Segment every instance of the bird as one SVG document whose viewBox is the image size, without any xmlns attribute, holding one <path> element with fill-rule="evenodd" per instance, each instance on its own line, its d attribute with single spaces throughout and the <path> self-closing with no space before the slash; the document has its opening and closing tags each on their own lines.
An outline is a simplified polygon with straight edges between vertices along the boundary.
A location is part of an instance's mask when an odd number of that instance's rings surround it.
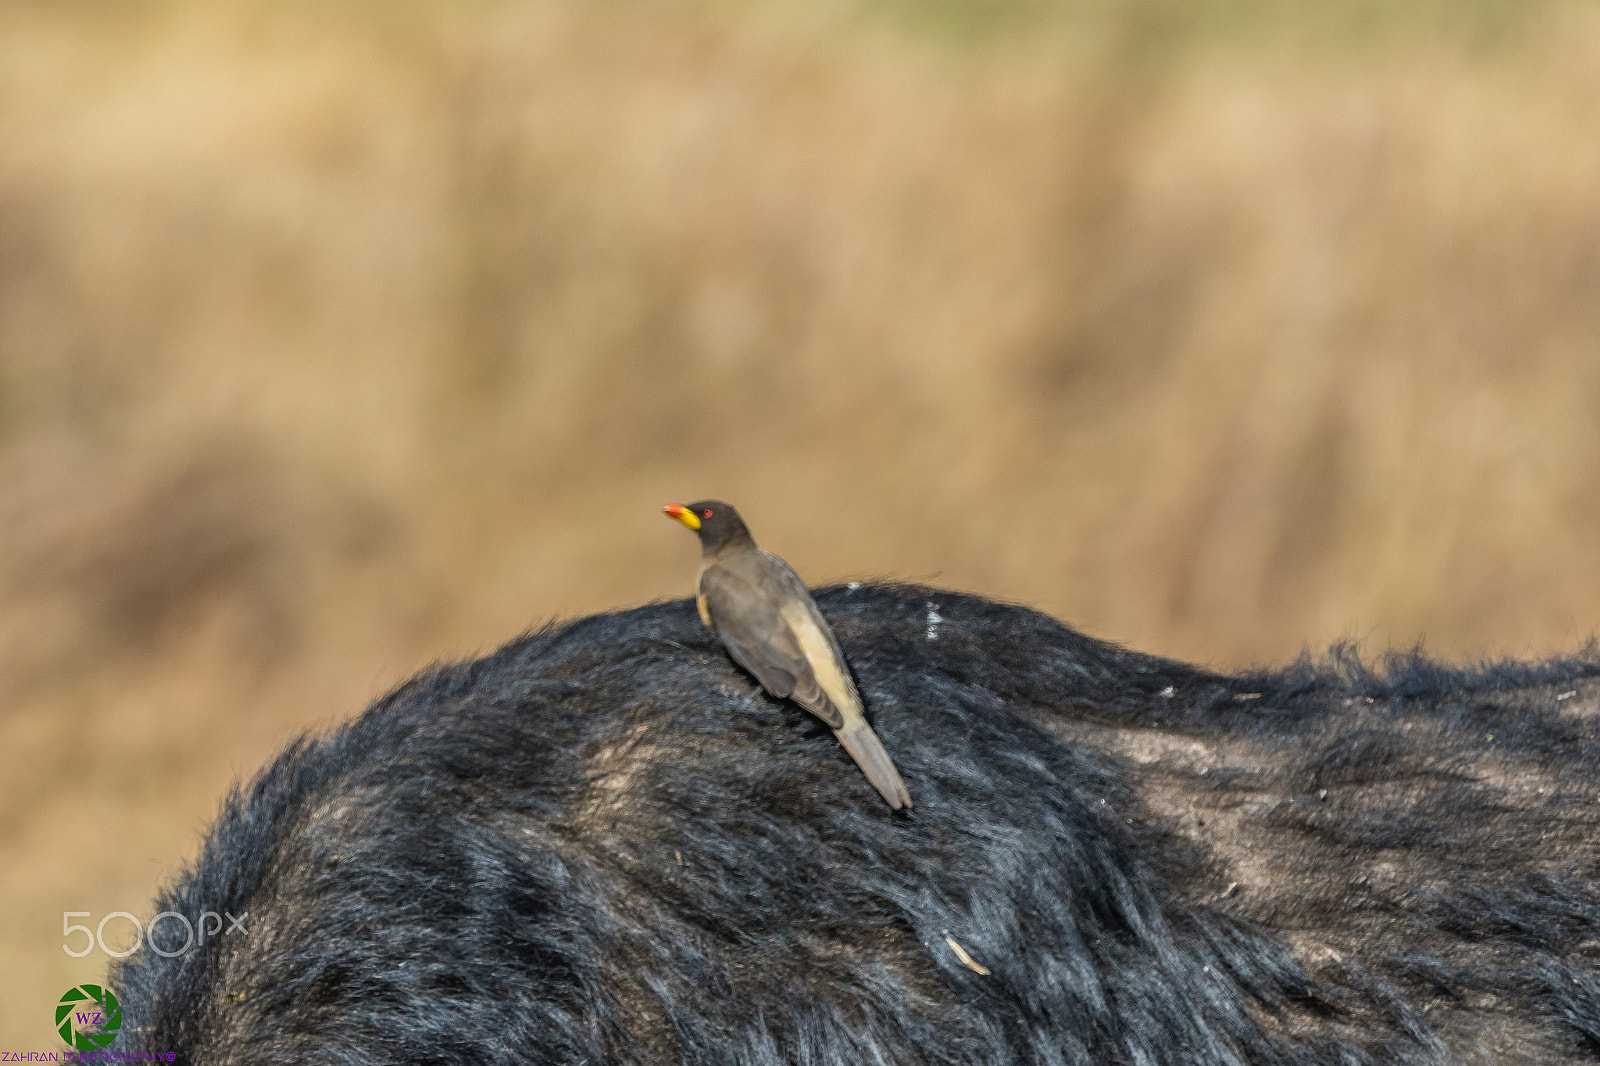
<svg viewBox="0 0 1600 1066">
<path fill-rule="evenodd" d="M 739 665 L 754 675 L 766 692 L 779 699 L 789 698 L 826 723 L 875 788 L 894 810 L 911 809 L 913 801 L 896 767 L 865 718 L 862 702 L 835 636 L 803 581 L 782 559 L 758 547 L 735 507 L 721 501 L 704 500 L 689 504 L 669 504 L 662 511 L 697 533 L 701 548 L 696 601 L 700 617 Z"/>
</svg>

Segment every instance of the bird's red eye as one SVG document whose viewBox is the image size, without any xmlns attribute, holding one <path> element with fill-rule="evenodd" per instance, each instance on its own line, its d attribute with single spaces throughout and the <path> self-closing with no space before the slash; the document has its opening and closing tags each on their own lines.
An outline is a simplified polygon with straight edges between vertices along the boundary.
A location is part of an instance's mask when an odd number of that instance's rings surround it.
<svg viewBox="0 0 1600 1066">
<path fill-rule="evenodd" d="M 704 518 L 710 519 L 713 515 L 713 510 L 709 509 L 707 509 L 702 512 L 703 519 Z"/>
</svg>

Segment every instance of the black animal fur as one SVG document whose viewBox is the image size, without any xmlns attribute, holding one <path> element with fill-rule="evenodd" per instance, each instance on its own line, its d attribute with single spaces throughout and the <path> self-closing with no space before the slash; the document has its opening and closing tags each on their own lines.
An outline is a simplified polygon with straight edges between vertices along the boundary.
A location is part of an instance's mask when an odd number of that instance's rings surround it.
<svg viewBox="0 0 1600 1066">
<path fill-rule="evenodd" d="M 891 813 L 819 721 L 766 695 L 724 655 L 687 600 L 585 619 L 530 635 L 483 659 L 422 674 L 325 739 L 299 741 L 223 809 L 199 860 L 157 903 L 158 910 L 247 912 L 246 929 L 169 960 L 145 949 L 112 970 L 126 1025 L 112 1051 L 177 1050 L 181 1062 L 214 1064 L 585 1063 L 1225 1064 L 1567 1063 L 1600 1061 L 1600 822 L 1597 726 L 1600 656 L 1459 670 L 1410 656 L 1370 671 L 1346 651 L 1279 671 L 1230 678 L 1103 644 L 1031 611 L 925 587 L 867 586 L 818 594 L 858 679 L 870 717 L 918 800 L 914 812 Z M 175 951 L 183 930 L 163 922 L 156 946 Z"/>
</svg>

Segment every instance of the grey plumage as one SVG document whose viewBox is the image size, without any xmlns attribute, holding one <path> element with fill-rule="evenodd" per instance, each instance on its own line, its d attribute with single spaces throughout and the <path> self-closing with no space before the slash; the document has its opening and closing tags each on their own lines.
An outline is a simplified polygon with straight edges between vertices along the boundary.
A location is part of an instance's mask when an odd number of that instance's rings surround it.
<svg viewBox="0 0 1600 1066">
<path fill-rule="evenodd" d="M 801 578 L 780 558 L 758 547 L 734 508 L 719 501 L 702 501 L 685 506 L 672 504 L 665 511 L 701 534 L 702 560 L 698 578 L 697 603 L 703 621 L 715 631 L 730 655 L 774 696 L 791 699 L 828 724 L 871 783 L 894 809 L 911 808 L 911 797 L 895 765 L 866 720 L 861 699 L 836 638 Z"/>
</svg>

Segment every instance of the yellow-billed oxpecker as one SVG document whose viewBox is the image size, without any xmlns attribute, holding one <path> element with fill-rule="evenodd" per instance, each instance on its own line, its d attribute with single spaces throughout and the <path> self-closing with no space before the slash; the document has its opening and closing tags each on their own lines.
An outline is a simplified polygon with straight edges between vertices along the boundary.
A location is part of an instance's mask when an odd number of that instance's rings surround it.
<svg viewBox="0 0 1600 1066">
<path fill-rule="evenodd" d="M 702 621 L 714 631 L 735 661 L 755 676 L 765 690 L 776 698 L 790 698 L 828 724 L 868 779 L 894 809 L 910 808 L 913 803 L 897 769 L 864 717 L 862 703 L 835 636 L 803 582 L 782 559 L 758 547 L 736 510 L 725 502 L 710 500 L 664 507 L 664 512 L 698 533 L 702 551 L 697 588 L 697 604 Z"/>
</svg>

